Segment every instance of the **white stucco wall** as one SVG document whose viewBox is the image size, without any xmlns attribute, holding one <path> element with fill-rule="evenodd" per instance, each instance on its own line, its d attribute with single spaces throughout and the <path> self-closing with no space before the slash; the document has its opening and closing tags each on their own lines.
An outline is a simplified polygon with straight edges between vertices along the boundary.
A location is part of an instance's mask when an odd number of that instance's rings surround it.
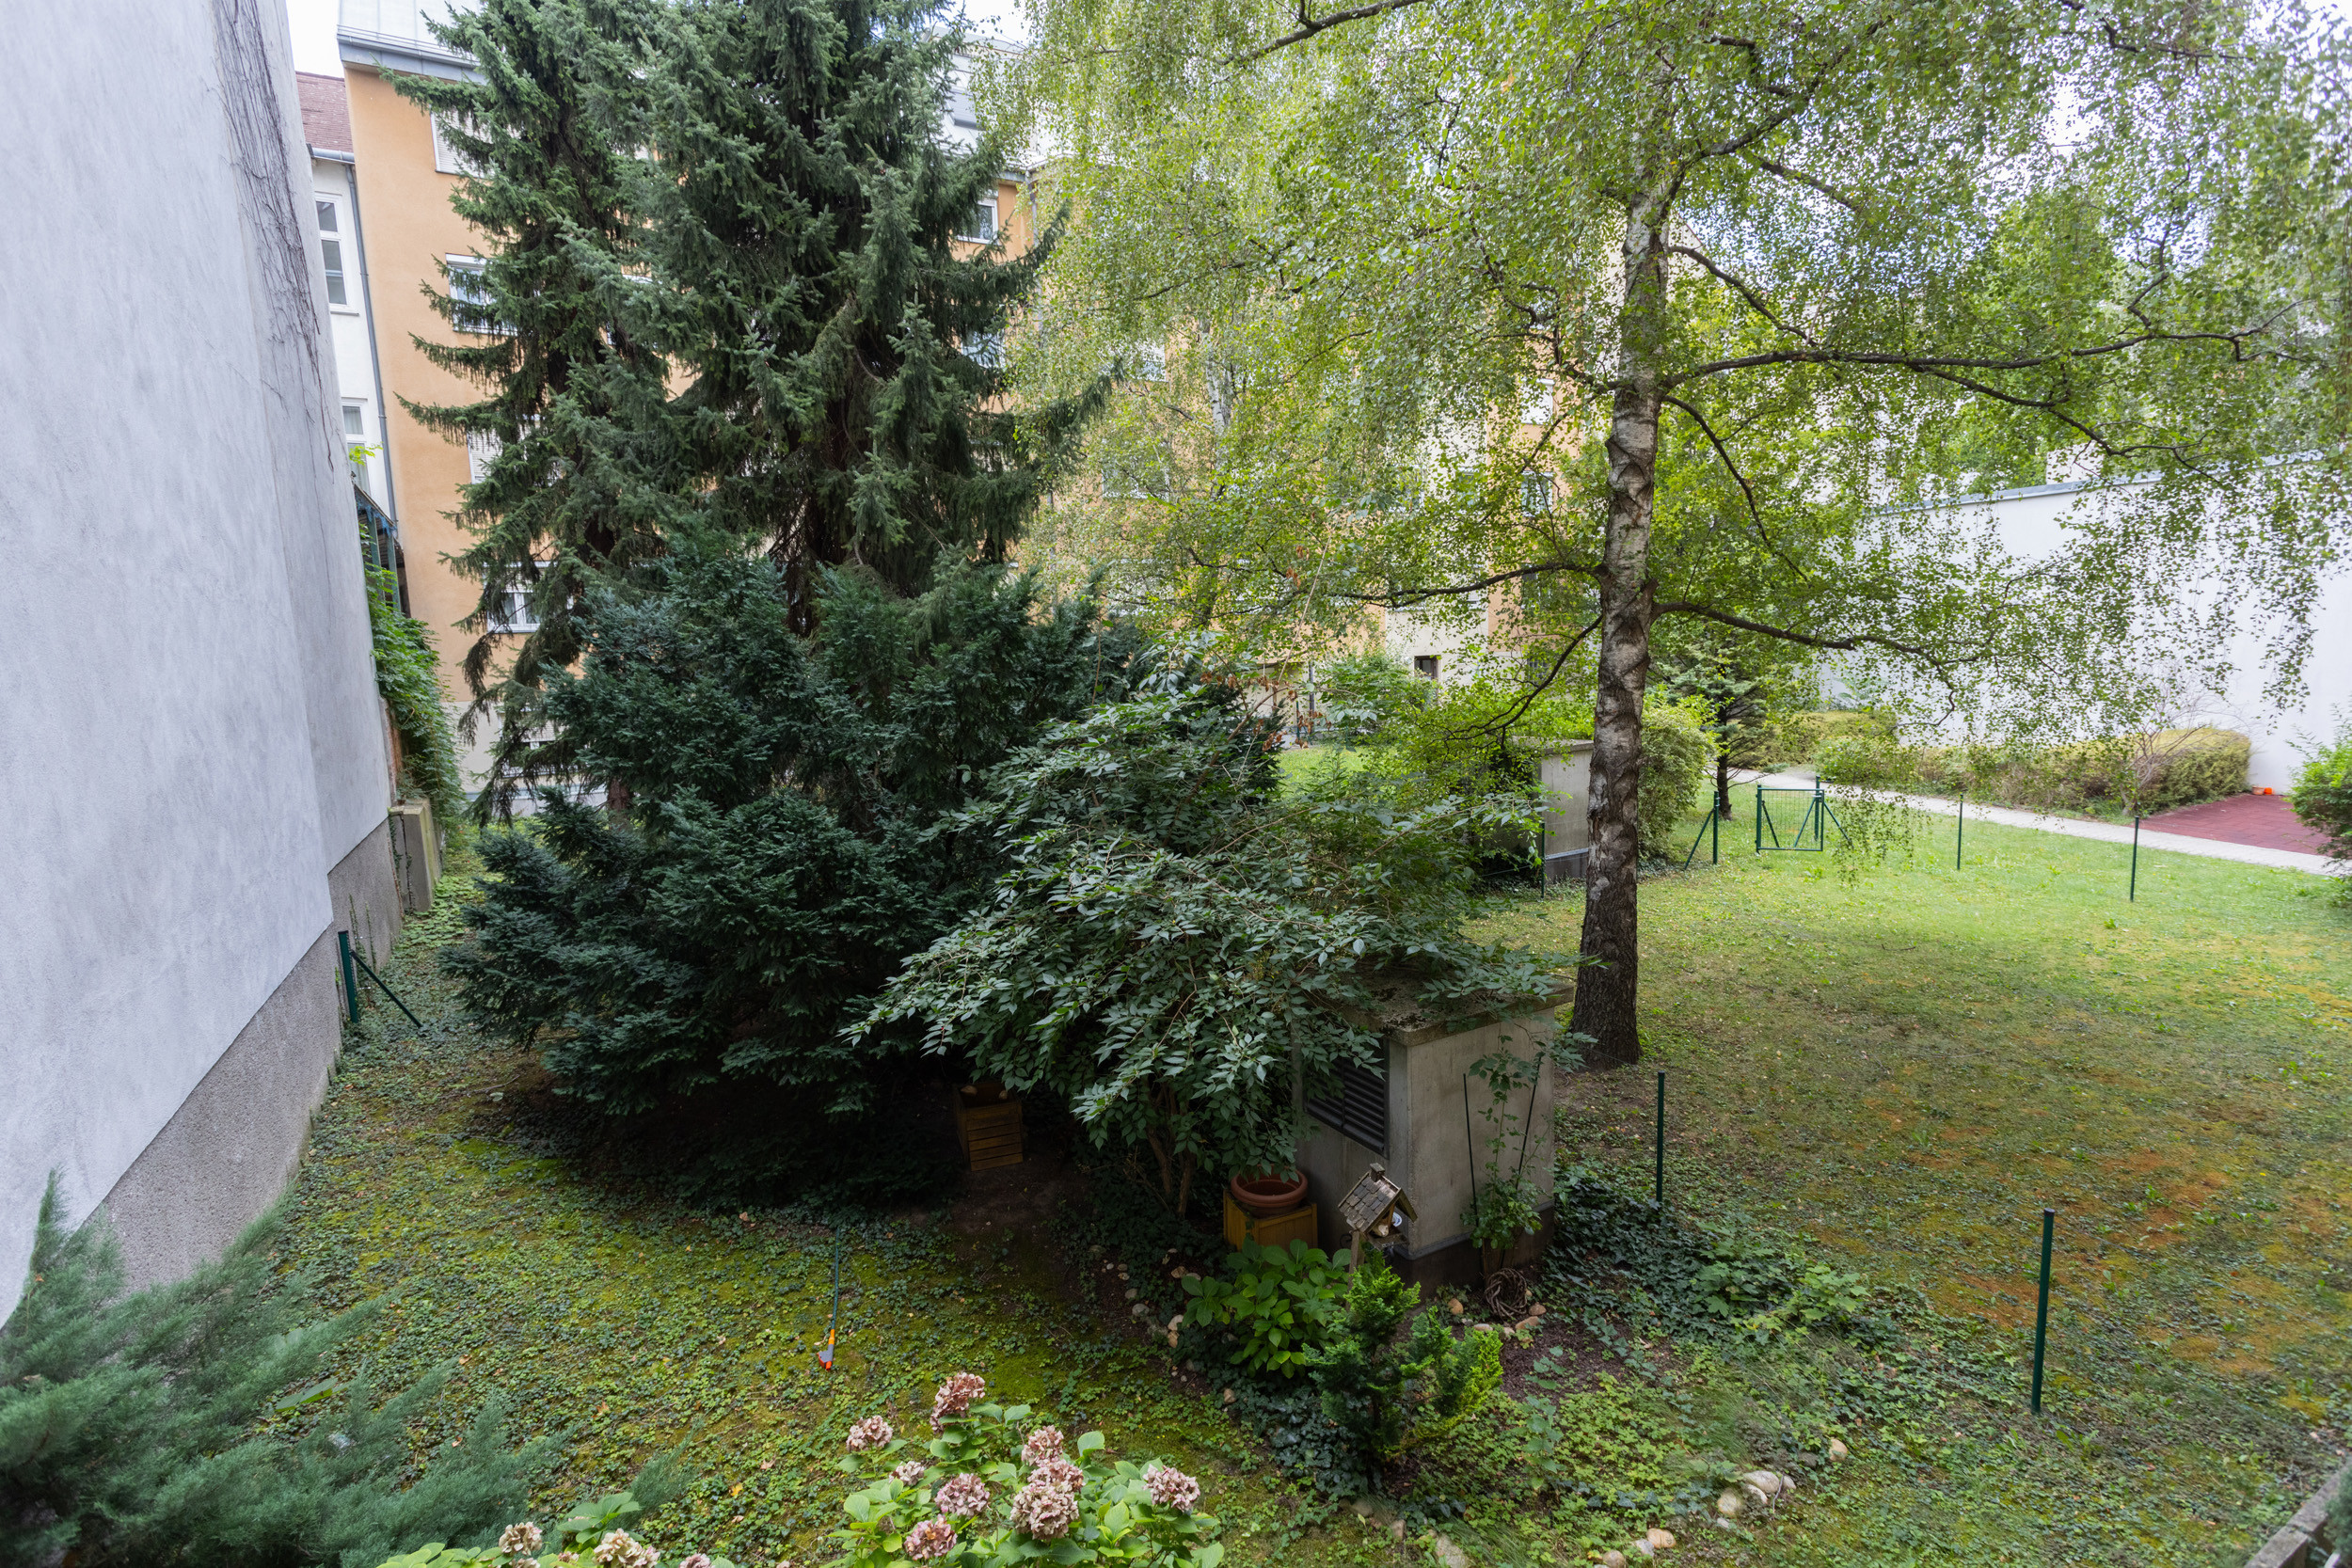
<svg viewBox="0 0 2352 1568">
<path fill-rule="evenodd" d="M 2325 580 L 2310 619 L 2314 637 L 2303 670 L 2304 690 L 2298 698 L 2280 705 L 2265 695 L 2274 664 L 2261 634 L 2262 606 L 2250 607 L 2228 654 L 2233 672 L 2225 689 L 2201 696 L 2188 720 L 2241 731 L 2253 742 L 2249 770 L 2249 787 L 2286 790 L 2302 765 L 2305 747 L 2330 737 L 2352 718 L 2352 572 L 2340 571 Z M 1989 520 L 2006 550 L 2025 561 L 2041 560 L 2062 550 L 2088 510 L 2108 504 L 2129 504 L 2136 486 L 2126 483 L 2100 491 L 2076 482 L 2001 493 L 1959 509 L 1963 517 Z M 2214 592 L 2211 582 L 2185 581 L 2174 590 L 2191 603 Z M 2164 658 L 2170 651 L 2156 641 L 2149 647 L 2150 657 Z"/>
<path fill-rule="evenodd" d="M 317 256 L 297 223 L 311 211 L 280 8 L 268 0 L 16 0 L 8 16 L 18 66 L 0 98 L 0 186 L 11 217 L 0 233 L 0 1313 L 18 1292 L 43 1180 L 56 1168 L 77 1219 L 104 1196 L 334 921 L 326 872 L 382 826 L 389 790 Z"/>
</svg>

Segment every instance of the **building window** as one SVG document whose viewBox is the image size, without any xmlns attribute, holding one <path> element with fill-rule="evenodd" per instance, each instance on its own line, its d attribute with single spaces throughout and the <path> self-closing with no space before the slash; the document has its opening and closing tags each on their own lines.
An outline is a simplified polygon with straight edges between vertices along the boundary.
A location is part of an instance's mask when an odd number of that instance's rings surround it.
<svg viewBox="0 0 2352 1568">
<path fill-rule="evenodd" d="M 1005 350 L 1004 338 L 1001 333 L 977 333 L 970 336 L 964 341 L 963 352 L 976 364 L 991 370 L 1002 370 L 1005 363 Z"/>
<path fill-rule="evenodd" d="M 1167 378 L 1166 352 L 1160 344 L 1137 344 L 1134 353 L 1135 375 L 1137 379 L 1152 382 L 1165 382 Z"/>
<path fill-rule="evenodd" d="M 334 306 L 348 305 L 348 291 L 341 243 L 337 204 L 332 200 L 321 198 L 315 202 L 328 300 Z"/>
<path fill-rule="evenodd" d="M 458 330 L 484 335 L 501 335 L 511 330 L 495 314 L 491 293 L 486 281 L 486 263 L 479 258 L 452 256 L 445 258 L 451 296 L 454 306 L 451 322 Z"/>
<path fill-rule="evenodd" d="M 485 173 L 473 161 L 450 142 L 448 135 L 448 124 L 444 116 L 436 115 L 431 118 L 435 166 L 437 172 L 481 178 Z M 473 126 L 467 122 L 459 127 L 468 135 L 478 135 Z"/>
<path fill-rule="evenodd" d="M 467 434 L 467 450 L 469 483 L 481 483 L 503 448 L 501 438 L 494 432 L 475 431 Z"/>
<path fill-rule="evenodd" d="M 1414 673 L 1418 676 L 1433 681 L 1438 678 L 1439 656 L 1415 656 L 1412 661 Z"/>
<path fill-rule="evenodd" d="M 529 582 L 505 587 L 499 594 L 489 618 L 488 629 L 493 633 L 526 634 L 539 630 L 539 623 L 531 604 L 531 594 L 537 579 L 552 562 L 542 561 L 532 562 Z"/>
<path fill-rule="evenodd" d="M 992 243 L 997 238 L 997 201 L 993 196 L 981 199 L 974 205 L 968 217 L 964 231 L 957 235 L 959 239 L 978 243 Z"/>
<path fill-rule="evenodd" d="M 1552 507 L 1552 481 L 1550 475 L 1531 472 L 1522 477 L 1522 508 L 1530 516 L 1549 514 Z"/>
<path fill-rule="evenodd" d="M 1535 383 L 1526 389 L 1520 414 L 1521 422 L 1527 424 L 1547 424 L 1553 417 L 1553 395 L 1551 387 L 1545 383 Z"/>
<path fill-rule="evenodd" d="M 365 432 L 364 408 L 359 403 L 347 401 L 341 404 L 344 435 L 356 440 L 364 437 Z"/>
</svg>

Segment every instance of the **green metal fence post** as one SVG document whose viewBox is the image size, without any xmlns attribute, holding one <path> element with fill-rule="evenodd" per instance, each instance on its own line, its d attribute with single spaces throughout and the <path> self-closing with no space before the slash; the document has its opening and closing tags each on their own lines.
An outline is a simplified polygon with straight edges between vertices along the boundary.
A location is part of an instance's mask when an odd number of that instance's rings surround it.
<svg viewBox="0 0 2352 1568">
<path fill-rule="evenodd" d="M 2030 1397 L 2031 1414 L 2041 1414 L 2049 1297 L 2049 1287 L 2054 1228 L 2055 1211 L 2046 1207 L 2043 1212 L 2040 1281 Z"/>
<path fill-rule="evenodd" d="M 1711 812 L 1709 828 L 1710 833 L 1710 864 L 1720 863 L 1720 828 L 1722 817 L 1720 812 Z"/>
<path fill-rule="evenodd" d="M 338 931 L 342 974 L 348 1010 L 349 1021 L 356 1025 L 360 1020 L 359 995 L 349 930 Z"/>
<path fill-rule="evenodd" d="M 2130 878 L 2127 895 L 2127 901 L 2136 901 L 2137 865 L 2139 843 L 2141 817 L 2136 815 L 2134 820 Z"/>
<path fill-rule="evenodd" d="M 1962 858 L 1964 842 L 1965 799 L 1964 788 L 1958 794 L 1958 811 L 1955 853 L 1955 870 L 1962 869 Z"/>
<path fill-rule="evenodd" d="M 1764 811 L 1763 802 L 1764 787 L 1760 782 L 1756 786 L 1755 836 L 1755 848 L 1757 853 L 1761 852 L 1764 820 Z"/>
</svg>

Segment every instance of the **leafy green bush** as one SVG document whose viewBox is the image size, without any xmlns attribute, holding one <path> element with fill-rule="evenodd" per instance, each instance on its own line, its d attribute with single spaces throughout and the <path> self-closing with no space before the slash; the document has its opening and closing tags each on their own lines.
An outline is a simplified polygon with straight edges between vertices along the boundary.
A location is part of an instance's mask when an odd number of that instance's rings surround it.
<svg viewBox="0 0 2352 1568">
<path fill-rule="evenodd" d="M 1966 790 L 1970 795 L 2039 809 L 2082 810 L 2107 802 L 2125 811 L 2151 814 L 2243 792 L 2251 742 L 2243 735 L 2212 727 L 2109 736 L 2060 746 L 1927 748 L 1920 752 L 1920 777 L 1938 787 Z"/>
<path fill-rule="evenodd" d="M 1349 1435 L 1368 1478 L 1414 1446 L 1446 1433 L 1484 1404 L 1502 1382 L 1500 1339 L 1493 1332 L 1453 1333 L 1434 1309 L 1417 1312 L 1421 1290 L 1399 1279 L 1379 1249 L 1369 1247 L 1350 1276 L 1343 1309 L 1311 1364 L 1325 1416 Z"/>
<path fill-rule="evenodd" d="M 365 572 L 377 687 L 401 742 L 403 784 L 430 801 L 437 824 L 454 829 L 463 819 L 467 798 L 440 677 L 438 657 L 429 626 L 397 610 L 397 578 L 389 569 L 370 567 Z"/>
<path fill-rule="evenodd" d="M 1421 709 L 1430 698 L 1435 684 L 1413 674 L 1402 662 L 1381 652 L 1347 656 L 1323 665 L 1315 674 L 1316 698 L 1323 723 L 1342 744 L 1359 744 L 1378 736 L 1399 719 Z"/>
<path fill-rule="evenodd" d="M 1223 1556 L 1214 1517 L 1193 1512 L 1201 1496 L 1199 1481 L 1159 1462 L 1109 1461 L 1099 1431 L 1080 1434 L 1072 1459 L 1057 1428 L 1031 1421 L 1031 1407 L 979 1402 L 980 1378 L 967 1373 L 954 1375 L 936 1392 L 932 1422 L 936 1435 L 917 1448 L 874 1417 L 851 1429 L 847 1472 L 890 1466 L 844 1498 L 848 1524 L 834 1535 L 851 1568 L 888 1568 L 953 1557 L 960 1568 L 1000 1568 L 1044 1560 L 1062 1565 L 1132 1564 L 1138 1568 L 1215 1568 Z"/>
<path fill-rule="evenodd" d="M 1147 1149 L 1168 1200 L 1182 1212 L 1201 1165 L 1216 1174 L 1279 1164 L 1295 1155 L 1294 1073 L 1312 1091 L 1373 1048 L 1373 1036 L 1330 1005 L 1372 1006 L 1369 975 L 1392 973 L 1430 1003 L 1486 993 L 1507 1000 L 1543 995 L 1550 983 L 1533 955 L 1470 943 L 1459 935 L 1472 845 L 1483 831 L 1521 824 L 1515 803 L 1447 798 L 1412 809 L 1387 782 L 1363 772 L 1312 775 L 1287 797 L 1276 794 L 1267 730 L 1216 689 L 1194 687 L 1105 705 L 996 769 L 987 799 L 955 819 L 958 841 L 1009 863 L 992 899 L 948 936 L 908 960 L 861 1028 L 921 1019 L 930 1049 L 968 1060 L 973 1073 L 1020 1090 L 1042 1084 L 1063 1098 L 1098 1146 Z"/>
<path fill-rule="evenodd" d="M 2352 728 L 2348 728 L 2330 748 L 2308 757 L 2290 794 L 2294 812 L 2303 823 L 2328 835 L 2326 853 L 2340 859 L 2352 859 Z"/>
<path fill-rule="evenodd" d="M 1687 703 L 1646 702 L 1644 710 L 1637 830 L 1640 855 L 1654 860 L 1678 852 L 1677 829 L 1690 812 L 1714 761 L 1714 747 L 1699 716 Z"/>
<path fill-rule="evenodd" d="M 118 1246 L 103 1217 L 68 1232 L 54 1180 L 40 1208 L 27 1283 L 0 1341 L 0 1565 L 25 1568 L 69 1560 L 81 1567 L 277 1568 L 377 1561 L 407 1541 L 485 1533 L 519 1512 L 526 1481 L 553 1456 L 550 1438 L 509 1449 L 501 1411 L 488 1407 L 461 1443 L 419 1461 L 411 1452 L 410 1427 L 437 1403 L 453 1366 L 380 1402 L 366 1379 L 327 1376 L 327 1359 L 371 1315 L 362 1307 L 321 1323 L 299 1318 L 304 1281 L 277 1275 L 278 1219 L 258 1221 L 220 1259 L 183 1280 L 125 1294 Z"/>
<path fill-rule="evenodd" d="M 1800 763 L 1816 761 L 1823 746 L 1834 740 L 1875 736 L 1891 741 L 1896 737 L 1897 724 L 1893 713 L 1879 709 L 1838 710 L 1825 709 L 1786 713 L 1772 723 L 1760 746 L 1766 760 L 1782 763 Z"/>
<path fill-rule="evenodd" d="M 1782 1335 L 1819 1328 L 1828 1330 L 1851 1326 L 1869 1305 L 1869 1292 L 1857 1274 L 1840 1272 L 1788 1250 L 1764 1247 L 1737 1237 L 1715 1242 L 1709 1260 L 1692 1280 L 1704 1308 L 1743 1337 L 1761 1344 Z"/>
<path fill-rule="evenodd" d="M 1187 1273 L 1183 1287 L 1193 1299 L 1184 1315 L 1185 1327 L 1222 1332 L 1232 1343 L 1228 1361 L 1254 1374 L 1292 1377 L 1306 1369 L 1340 1307 L 1345 1273 L 1325 1253 L 1295 1239 L 1286 1249 L 1246 1244 L 1228 1259 L 1232 1279 Z"/>
</svg>

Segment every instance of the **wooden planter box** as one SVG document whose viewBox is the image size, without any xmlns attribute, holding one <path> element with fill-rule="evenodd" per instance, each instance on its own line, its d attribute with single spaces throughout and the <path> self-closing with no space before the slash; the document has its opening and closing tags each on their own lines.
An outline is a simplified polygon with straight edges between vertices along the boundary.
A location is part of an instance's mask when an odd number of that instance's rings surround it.
<svg viewBox="0 0 2352 1568">
<path fill-rule="evenodd" d="M 968 1169 L 976 1171 L 1017 1164 L 1025 1160 L 1022 1101 L 1007 1094 L 999 1085 L 966 1085 L 957 1091 L 955 1107 L 959 1138 Z"/>
<path fill-rule="evenodd" d="M 1224 1238 L 1229 1245 L 1237 1249 L 1246 1243 L 1286 1248 L 1293 1240 L 1304 1241 L 1311 1246 L 1317 1245 L 1317 1208 L 1311 1203 L 1269 1218 L 1256 1219 L 1241 1209 L 1228 1191 L 1224 1199 Z"/>
</svg>

